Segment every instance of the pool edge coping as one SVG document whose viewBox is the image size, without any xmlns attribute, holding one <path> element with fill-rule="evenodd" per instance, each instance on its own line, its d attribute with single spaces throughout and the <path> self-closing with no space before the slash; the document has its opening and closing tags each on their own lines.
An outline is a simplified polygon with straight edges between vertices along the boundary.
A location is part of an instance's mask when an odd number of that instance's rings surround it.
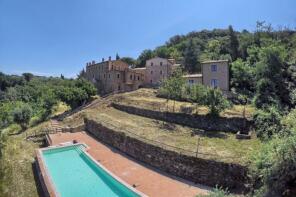
<svg viewBox="0 0 296 197">
<path fill-rule="evenodd" d="M 36 152 L 37 152 L 36 157 L 40 170 L 39 177 L 41 173 L 41 175 L 44 181 L 45 186 L 47 191 L 47 194 L 51 197 L 62 197 L 56 189 L 46 165 L 43 156 L 42 151 L 73 146 L 82 145 L 86 148 L 82 149 L 82 151 L 97 165 L 105 171 L 113 178 L 121 184 L 140 196 L 141 197 L 149 197 L 149 196 L 141 192 L 127 183 L 119 177 L 113 173 L 100 163 L 93 158 L 87 151 L 91 148 L 84 143 L 77 143 L 75 144 L 67 144 L 51 146 L 46 147 L 37 149 Z"/>
</svg>

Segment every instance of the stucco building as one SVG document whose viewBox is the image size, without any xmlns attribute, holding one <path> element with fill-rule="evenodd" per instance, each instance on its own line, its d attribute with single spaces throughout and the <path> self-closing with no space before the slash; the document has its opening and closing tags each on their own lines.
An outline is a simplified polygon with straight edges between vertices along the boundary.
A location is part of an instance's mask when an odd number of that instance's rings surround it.
<svg viewBox="0 0 296 197">
<path fill-rule="evenodd" d="M 170 76 L 175 68 L 179 67 L 180 65 L 175 63 L 174 59 L 168 59 L 157 57 L 147 60 L 145 68 L 132 68 L 126 63 L 120 60 L 111 60 L 110 56 L 106 62 L 103 58 L 100 63 L 92 62 L 87 63 L 85 76 L 90 81 L 95 84 L 95 85 L 99 91 L 104 94 L 121 92 L 132 91 L 144 86 L 155 86 L 160 85 L 162 81 Z M 229 68 L 227 60 L 214 60 L 210 61 L 202 62 L 202 66 L 201 73 L 184 75 L 184 77 L 189 85 L 197 84 L 201 84 L 212 87 L 217 87 L 224 91 L 229 91 Z"/>
<path fill-rule="evenodd" d="M 225 92 L 229 91 L 229 67 L 228 60 L 213 60 L 209 61 L 205 61 L 201 63 L 201 73 L 197 74 L 185 75 L 184 77 L 189 85 L 198 84 L 203 84 L 203 85 L 215 88 L 219 88 L 223 91 Z"/>
</svg>

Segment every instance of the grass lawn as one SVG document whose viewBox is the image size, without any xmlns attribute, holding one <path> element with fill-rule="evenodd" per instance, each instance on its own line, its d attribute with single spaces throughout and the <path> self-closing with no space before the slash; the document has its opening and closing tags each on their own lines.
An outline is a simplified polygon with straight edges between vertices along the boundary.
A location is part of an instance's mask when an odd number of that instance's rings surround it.
<svg viewBox="0 0 296 197">
<path fill-rule="evenodd" d="M 180 112 L 180 109 L 182 106 L 191 107 L 194 109 L 193 114 L 197 112 L 201 115 L 206 115 L 209 111 L 207 107 L 203 106 L 197 106 L 189 102 L 184 102 L 169 100 L 168 102 L 167 99 L 161 98 L 156 97 L 156 90 L 143 88 L 136 91 L 125 93 L 119 95 L 114 97 L 113 101 L 126 105 L 131 105 L 140 108 L 162 111 L 167 111 L 173 112 L 173 108 L 175 112 Z M 244 105 L 233 105 L 232 109 L 228 109 L 221 113 L 220 116 L 225 117 L 243 117 L 243 113 Z M 255 110 L 255 108 L 250 105 L 247 105 L 245 114 L 247 118 L 251 118 Z"/>
<path fill-rule="evenodd" d="M 237 140 L 234 134 L 221 132 L 204 132 L 204 131 L 183 126 L 176 124 L 166 123 L 156 120 L 130 114 L 117 110 L 111 107 L 107 107 L 99 110 L 91 110 L 86 113 L 90 118 L 95 120 L 119 131 L 126 132 L 129 136 L 131 132 L 148 139 L 157 141 L 186 150 L 195 152 L 197 148 L 198 138 L 200 138 L 199 145 L 199 149 L 200 157 L 209 159 L 213 159 L 221 161 L 238 163 L 242 164 L 246 164 L 252 151 L 258 149 L 261 144 L 259 140 L 255 137 L 250 140 Z M 180 151 L 186 154 L 192 154 L 185 151 Z"/>
<path fill-rule="evenodd" d="M 149 89 L 141 89 L 136 91 L 132 92 L 115 95 L 109 98 L 104 102 L 82 111 L 64 119 L 63 123 L 66 125 L 75 125 L 78 123 L 83 123 L 83 118 L 86 116 L 116 130 L 124 132 L 129 131 L 148 139 L 157 141 L 186 150 L 194 152 L 197 150 L 198 138 L 199 140 L 199 157 L 243 164 L 247 164 L 249 160 L 249 155 L 260 147 L 261 143 L 255 136 L 250 140 L 237 140 L 234 134 L 222 132 L 205 132 L 201 130 L 183 126 L 176 124 L 168 123 L 131 114 L 109 107 L 110 102 L 119 102 L 123 104 L 130 104 L 139 107 L 150 108 L 157 105 L 154 103 L 166 103 L 166 99 L 159 98 L 155 97 L 155 90 Z M 234 108 L 224 112 L 224 116 L 239 116 L 243 109 L 243 106 L 234 106 Z M 248 113 L 250 117 L 253 111 L 253 107 L 248 107 Z M 176 102 L 176 106 L 178 105 L 191 104 L 185 102 Z M 204 109 L 204 113 L 208 113 L 206 107 L 200 107 Z M 182 151 L 187 154 L 194 154 L 186 151 Z"/>
</svg>

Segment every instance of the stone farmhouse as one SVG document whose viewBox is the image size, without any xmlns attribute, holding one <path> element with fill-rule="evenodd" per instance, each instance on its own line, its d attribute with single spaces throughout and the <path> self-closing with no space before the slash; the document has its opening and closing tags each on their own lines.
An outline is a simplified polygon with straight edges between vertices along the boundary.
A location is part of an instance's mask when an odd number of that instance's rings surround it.
<svg viewBox="0 0 296 197">
<path fill-rule="evenodd" d="M 161 82 L 172 74 L 173 70 L 180 66 L 180 64 L 176 64 L 174 59 L 168 59 L 157 57 L 147 60 L 145 68 L 132 68 L 126 63 L 120 60 L 112 60 L 110 56 L 106 62 L 103 58 L 99 64 L 93 61 L 86 64 L 86 70 L 85 75 L 86 79 L 92 82 L 102 94 L 116 93 L 121 92 L 133 91 L 141 87 L 156 86 L 160 85 Z M 184 77 L 189 85 L 198 84 L 202 84 L 208 86 L 220 88 L 223 91 L 229 91 L 229 68 L 227 60 L 218 60 L 216 61 L 210 61 L 202 62 L 202 69 L 201 73 L 184 75 Z"/>
</svg>

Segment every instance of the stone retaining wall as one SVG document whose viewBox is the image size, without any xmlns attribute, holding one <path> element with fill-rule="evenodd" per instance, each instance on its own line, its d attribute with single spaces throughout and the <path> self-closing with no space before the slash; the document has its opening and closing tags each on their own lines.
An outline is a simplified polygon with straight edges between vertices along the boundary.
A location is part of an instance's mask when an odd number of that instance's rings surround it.
<svg viewBox="0 0 296 197">
<path fill-rule="evenodd" d="M 163 148 L 150 144 L 144 142 L 138 139 L 129 136 L 122 132 L 113 130 L 93 120 L 85 119 L 85 129 L 99 140 L 119 150 L 136 159 L 168 173 L 185 179 L 197 183 L 208 185 L 213 187 L 217 185 L 226 187 L 232 191 L 242 191 L 246 190 L 244 183 L 246 182 L 247 168 L 237 164 L 233 164 L 204 159 L 185 155 L 172 151 L 163 149 Z"/>
<path fill-rule="evenodd" d="M 217 117 L 213 118 L 209 116 L 203 115 L 197 115 L 195 116 L 183 113 L 179 113 L 165 112 L 151 110 L 147 109 L 139 108 L 132 106 L 124 105 L 116 103 L 111 103 L 114 108 L 128 113 L 155 119 L 178 124 L 195 128 L 211 131 L 220 131 L 236 133 L 238 131 L 250 131 L 251 121 L 247 120 L 237 117 L 228 118 L 224 117 Z M 245 128 L 244 126 L 245 123 Z"/>
</svg>

